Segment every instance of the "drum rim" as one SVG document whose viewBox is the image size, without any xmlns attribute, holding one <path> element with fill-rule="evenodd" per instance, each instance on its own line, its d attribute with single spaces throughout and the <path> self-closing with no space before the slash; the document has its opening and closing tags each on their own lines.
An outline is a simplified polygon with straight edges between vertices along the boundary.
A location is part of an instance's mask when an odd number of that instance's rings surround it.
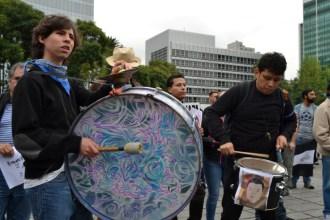
<svg viewBox="0 0 330 220">
<path fill-rule="evenodd" d="M 287 170 L 286 167 L 281 164 L 274 161 L 260 158 L 250 157 L 242 157 L 237 160 L 235 164 L 236 164 L 236 166 L 244 168 L 248 168 L 251 169 L 250 167 L 242 166 L 238 163 L 241 161 L 246 160 L 258 160 L 263 161 L 269 163 L 273 163 L 271 164 L 279 166 L 284 169 L 284 172 L 282 173 L 278 173 L 268 172 L 264 170 L 258 169 L 256 170 L 263 172 L 271 174 L 274 177 L 282 177 L 287 174 Z"/>
<path fill-rule="evenodd" d="M 70 188 L 73 192 L 76 197 L 83 206 L 88 210 L 95 215 L 100 218 L 104 218 L 108 220 L 112 220 L 110 217 L 106 216 L 102 213 L 94 208 L 87 202 L 86 202 L 84 198 L 79 192 L 75 186 L 72 179 L 69 166 L 69 155 L 71 154 L 66 154 L 64 160 L 65 171 L 66 170 L 65 174 L 68 180 Z M 203 161 L 202 154 L 202 149 L 197 145 L 197 152 L 199 157 L 197 180 L 192 191 L 192 192 L 184 203 L 182 203 L 181 207 L 173 213 L 169 215 L 160 220 L 170 219 L 176 216 L 184 210 L 184 209 L 190 202 L 197 190 L 202 171 L 202 165 Z M 156 92 L 163 95 L 179 104 L 182 108 L 186 114 L 192 121 L 194 120 L 190 113 L 180 101 L 166 92 L 158 90 L 154 88 L 148 87 L 133 87 L 128 89 L 124 92 L 118 96 L 134 95 L 143 96 L 148 96 L 146 95 L 137 93 L 124 93 L 127 92 L 131 92 L 138 89 L 143 89 Z M 91 104 L 81 111 L 72 124 L 69 130 L 69 134 L 74 134 L 75 127 L 83 116 L 92 108 L 107 99 L 115 98 L 116 96 L 107 95 L 107 96 L 101 98 Z M 184 122 L 189 128 L 192 132 L 194 139 L 196 139 L 196 133 L 192 131 L 191 124 L 190 126 L 185 118 L 175 109 L 174 109 L 168 104 L 162 100 L 152 97 L 152 99 L 156 100 L 161 102 L 170 108 L 183 119 Z M 202 144 L 201 140 L 201 135 L 197 132 L 200 139 L 199 140 L 200 144 Z M 198 129 L 195 124 L 196 131 Z M 199 144 L 197 140 L 195 140 L 198 145 Z"/>
</svg>

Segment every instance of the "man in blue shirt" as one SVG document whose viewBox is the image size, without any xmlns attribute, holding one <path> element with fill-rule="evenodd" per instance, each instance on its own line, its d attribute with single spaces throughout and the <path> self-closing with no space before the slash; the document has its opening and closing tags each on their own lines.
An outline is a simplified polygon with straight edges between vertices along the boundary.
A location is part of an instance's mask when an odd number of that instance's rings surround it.
<svg viewBox="0 0 330 220">
<path fill-rule="evenodd" d="M 312 129 L 313 127 L 314 114 L 317 107 L 314 103 L 316 96 L 315 91 L 311 89 L 305 89 L 302 93 L 303 102 L 295 106 L 294 110 L 297 116 L 298 122 L 298 127 L 297 131 L 294 136 L 296 137 L 296 143 L 294 164 L 292 178 L 292 188 L 296 188 L 297 183 L 299 176 L 303 176 L 304 187 L 308 189 L 314 189 L 314 187 L 311 183 L 311 177 L 313 174 L 313 169 L 314 155 L 316 148 L 316 143 L 314 140 Z M 309 155 L 310 161 L 308 162 L 302 162 L 299 158 L 304 155 Z"/>
</svg>

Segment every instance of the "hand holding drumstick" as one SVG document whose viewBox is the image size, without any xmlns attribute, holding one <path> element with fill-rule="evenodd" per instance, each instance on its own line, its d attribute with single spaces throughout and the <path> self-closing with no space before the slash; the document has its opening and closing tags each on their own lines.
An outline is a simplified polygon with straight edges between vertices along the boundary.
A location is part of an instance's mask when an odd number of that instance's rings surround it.
<svg viewBox="0 0 330 220">
<path fill-rule="evenodd" d="M 230 142 L 229 142 L 219 146 L 221 147 L 217 148 L 219 149 L 217 150 L 221 152 L 221 154 L 226 155 L 241 154 L 249 156 L 252 156 L 264 158 L 269 158 L 269 155 L 265 154 L 257 153 L 248 152 L 240 151 L 235 151 L 234 149 L 234 145 Z"/>
</svg>

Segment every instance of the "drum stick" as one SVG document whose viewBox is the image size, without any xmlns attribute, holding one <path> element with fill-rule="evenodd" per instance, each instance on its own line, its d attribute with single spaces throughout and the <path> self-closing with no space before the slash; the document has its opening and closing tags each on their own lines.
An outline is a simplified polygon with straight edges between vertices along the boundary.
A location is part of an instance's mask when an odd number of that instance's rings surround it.
<svg viewBox="0 0 330 220">
<path fill-rule="evenodd" d="M 234 153 L 239 154 L 253 156 L 264 158 L 269 158 L 269 155 L 265 154 L 257 153 L 248 152 L 240 151 L 234 151 Z"/>
<path fill-rule="evenodd" d="M 127 153 L 134 154 L 138 154 L 142 152 L 143 151 L 143 147 L 141 143 L 137 142 L 130 142 L 126 144 L 125 143 L 124 147 L 112 146 L 101 146 L 97 148 L 100 152 L 112 152 L 125 151 Z"/>
</svg>

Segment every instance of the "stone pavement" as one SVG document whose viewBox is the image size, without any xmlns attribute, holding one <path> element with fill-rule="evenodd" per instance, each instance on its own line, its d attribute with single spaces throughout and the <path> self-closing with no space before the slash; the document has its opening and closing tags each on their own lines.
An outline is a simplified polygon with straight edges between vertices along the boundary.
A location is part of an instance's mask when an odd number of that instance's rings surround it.
<svg viewBox="0 0 330 220">
<path fill-rule="evenodd" d="M 322 192 L 322 176 L 321 161 L 319 161 L 320 165 L 314 166 L 314 176 L 312 179 L 312 183 L 315 187 L 315 189 L 311 190 L 303 188 L 302 178 L 300 178 L 297 185 L 297 189 L 291 190 L 289 196 L 284 197 L 284 203 L 287 210 L 287 216 L 293 219 L 298 220 L 312 220 L 323 219 L 322 214 L 323 207 Z M 243 212 L 240 219 L 250 220 L 255 219 L 254 214 L 254 209 L 244 208 Z M 186 207 L 182 213 L 178 217 L 179 220 L 187 220 L 188 216 L 188 207 Z M 218 220 L 220 219 L 221 209 L 221 198 L 219 198 L 215 219 Z M 205 207 L 204 207 L 202 220 L 206 220 L 205 213 Z M 220 197 L 222 197 L 222 193 L 221 191 Z M 33 220 L 32 216 L 29 220 Z"/>
<path fill-rule="evenodd" d="M 322 176 L 321 161 L 319 160 L 320 165 L 314 165 L 314 176 L 312 179 L 312 183 L 316 188 L 312 190 L 303 188 L 303 183 L 301 176 L 297 185 L 297 189 L 290 190 L 290 195 L 285 197 L 284 198 L 284 204 L 287 210 L 287 216 L 293 219 L 298 220 L 308 220 L 323 219 L 323 215 L 322 212 L 323 208 L 322 185 Z M 254 214 L 254 209 L 244 208 L 243 212 L 240 219 L 255 219 Z M 222 209 L 221 204 L 221 198 L 219 198 L 215 219 L 219 220 Z M 188 217 L 188 208 L 186 207 L 182 213 L 178 217 L 179 220 L 186 220 Z M 206 220 L 205 213 L 205 207 L 204 207 L 202 220 Z M 222 197 L 222 193 L 221 191 L 220 197 Z"/>
</svg>

